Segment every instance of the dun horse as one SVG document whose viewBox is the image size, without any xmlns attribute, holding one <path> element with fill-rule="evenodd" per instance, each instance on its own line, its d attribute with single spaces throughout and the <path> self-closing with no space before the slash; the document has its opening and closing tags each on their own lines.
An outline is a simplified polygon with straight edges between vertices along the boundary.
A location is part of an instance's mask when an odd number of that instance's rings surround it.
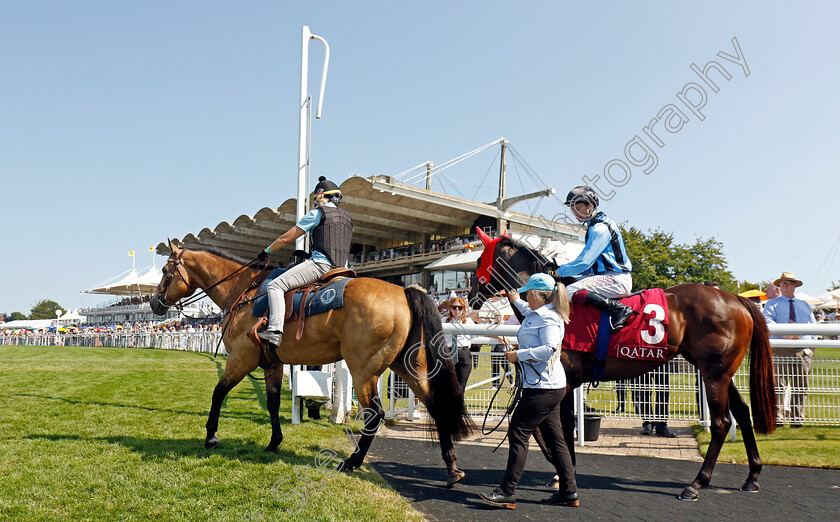
<svg viewBox="0 0 840 522">
<path fill-rule="evenodd" d="M 756 432 L 763 434 L 772 433 L 775 429 L 776 400 L 771 351 L 766 323 L 759 309 L 744 298 L 698 284 L 682 284 L 665 290 L 669 308 L 668 343 L 668 360 L 680 354 L 698 369 L 703 378 L 711 414 L 711 442 L 699 473 L 695 479 L 679 496 L 684 500 L 698 500 L 698 490 L 709 485 L 714 466 L 731 423 L 728 411 L 732 412 L 741 430 L 749 462 L 749 473 L 741 491 L 757 492 L 761 463 L 750 417 L 750 411 L 731 379 L 750 349 L 750 395 Z M 531 274 L 546 271 L 552 264 L 539 253 L 506 237 L 491 239 L 479 230 L 480 237 L 492 254 L 478 261 L 491 260 L 490 281 L 479 282 L 471 289 L 469 299 L 474 308 L 479 308 L 488 297 L 501 290 L 520 287 Z M 570 390 L 592 379 L 595 354 L 563 350 L 562 359 Z M 603 381 L 634 378 L 647 372 L 664 363 L 609 358 L 606 363 Z M 564 433 L 571 451 L 574 424 L 572 394 L 568 394 L 562 410 Z"/>
<path fill-rule="evenodd" d="M 364 428 L 356 449 L 338 468 L 348 472 L 361 465 L 384 415 L 377 392 L 378 378 L 389 367 L 402 378 L 425 405 L 434 422 L 448 474 L 447 486 L 451 487 L 465 476 L 457 467 L 453 444 L 470 433 L 472 426 L 464 406 L 463 393 L 458 384 L 452 362 L 436 344 L 441 337 L 440 319 L 433 302 L 425 293 L 413 288 L 405 289 L 377 279 L 359 278 L 347 282 L 343 307 L 306 318 L 306 325 L 300 340 L 294 339 L 298 321 L 288 321 L 276 356 L 286 364 L 320 365 L 345 360 L 352 375 L 356 397 L 366 414 Z M 245 266 L 247 262 L 219 252 L 182 249 L 170 243 L 171 254 L 163 270 L 163 277 L 151 301 L 152 310 L 160 315 L 182 298 L 188 297 L 201 288 L 223 310 L 229 309 L 244 292 L 251 298 L 257 291 L 250 286 L 264 272 Z M 222 403 L 228 392 L 261 363 L 261 350 L 247 336 L 256 319 L 252 315 L 253 301 L 225 315 L 223 323 L 223 340 L 229 355 L 223 375 L 214 390 L 206 431 L 205 446 L 211 450 L 220 444 L 216 434 Z M 279 414 L 283 370 L 282 364 L 266 371 L 267 409 L 271 419 L 272 435 L 266 451 L 276 452 L 282 438 Z"/>
</svg>

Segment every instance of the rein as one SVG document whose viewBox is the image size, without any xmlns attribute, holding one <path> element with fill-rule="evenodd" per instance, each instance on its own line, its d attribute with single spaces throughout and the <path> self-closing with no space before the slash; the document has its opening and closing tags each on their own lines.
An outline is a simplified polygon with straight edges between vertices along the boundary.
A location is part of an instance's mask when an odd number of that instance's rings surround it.
<svg viewBox="0 0 840 522">
<path fill-rule="evenodd" d="M 181 270 L 181 258 L 186 250 L 182 249 L 175 260 L 173 269 L 168 272 L 162 284 L 158 288 L 158 295 L 162 294 L 161 302 L 168 307 L 174 307 L 183 316 L 190 319 L 198 319 L 183 313 L 185 307 L 202 299 L 206 296 L 208 291 L 225 282 L 230 280 L 239 273 L 259 261 L 259 257 L 254 258 L 215 283 L 202 290 L 197 294 L 185 300 L 180 300 L 172 304 L 167 303 L 169 287 L 176 272 L 180 273 L 182 278 L 189 288 L 189 280 Z M 262 272 L 236 300 L 228 313 L 234 312 L 243 305 L 258 298 L 261 294 L 249 299 L 243 300 L 245 293 L 259 286 L 268 274 L 268 258 L 262 267 L 256 266 Z M 225 328 L 222 329 L 214 354 L 214 360 L 217 356 L 225 333 Z M 227 327 L 232 321 L 228 321 Z"/>
<path fill-rule="evenodd" d="M 245 299 L 245 295 L 250 291 L 259 287 L 268 275 L 267 267 L 269 262 L 266 259 L 266 265 L 261 269 L 261 272 L 241 294 L 237 298 L 225 314 L 231 317 L 222 329 L 218 345 L 214 354 L 214 360 L 218 353 L 218 350 L 225 335 L 225 331 L 229 328 L 233 321 L 233 317 L 243 305 L 256 300 L 267 292 L 259 293 L 252 297 Z M 234 274 L 254 262 L 254 259 L 247 265 L 245 265 L 238 270 L 234 272 Z M 256 380 L 264 380 L 271 375 L 266 375 L 264 379 L 259 379 L 252 377 L 249 372 L 249 376 Z M 220 284 L 223 280 L 216 284 Z"/>
<path fill-rule="evenodd" d="M 230 280 L 239 273 L 259 260 L 259 256 L 248 262 L 213 284 L 203 289 L 195 295 L 189 298 L 170 304 L 167 302 L 169 286 L 176 272 L 180 273 L 185 283 L 190 287 L 189 280 L 181 270 L 181 258 L 186 250 L 182 250 L 175 260 L 173 268 L 166 276 L 162 285 L 158 289 L 158 293 L 162 295 L 161 302 L 168 307 L 175 307 L 184 317 L 196 319 L 187 315 L 183 312 L 183 308 L 202 299 L 208 295 L 207 292 L 219 285 Z M 257 264 L 257 270 L 263 272 L 267 272 L 269 262 L 266 258 L 264 266 L 260 267 Z"/>
</svg>

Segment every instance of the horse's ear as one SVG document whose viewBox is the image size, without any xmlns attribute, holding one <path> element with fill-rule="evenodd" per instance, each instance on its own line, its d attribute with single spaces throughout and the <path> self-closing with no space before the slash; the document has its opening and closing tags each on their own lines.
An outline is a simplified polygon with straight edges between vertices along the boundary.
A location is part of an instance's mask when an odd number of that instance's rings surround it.
<svg viewBox="0 0 840 522">
<path fill-rule="evenodd" d="M 171 253 L 176 256 L 179 254 L 180 250 L 177 245 L 173 243 L 171 239 L 168 240 Z"/>
<path fill-rule="evenodd" d="M 481 240 L 484 245 L 488 245 L 491 240 L 491 239 L 480 227 L 476 227 L 476 231 L 479 238 Z"/>
<path fill-rule="evenodd" d="M 509 233 L 507 232 L 510 232 L 506 229 L 503 234 L 502 237 L 509 238 Z"/>
</svg>

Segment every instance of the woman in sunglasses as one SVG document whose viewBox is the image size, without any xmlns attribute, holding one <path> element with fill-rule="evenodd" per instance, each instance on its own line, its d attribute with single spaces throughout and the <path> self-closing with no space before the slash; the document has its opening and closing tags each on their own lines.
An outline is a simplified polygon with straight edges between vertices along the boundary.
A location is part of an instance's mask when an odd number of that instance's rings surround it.
<svg viewBox="0 0 840 522">
<path fill-rule="evenodd" d="M 521 366 L 522 394 L 512 415 L 508 429 L 509 451 L 506 471 L 499 487 L 487 494 L 480 494 L 481 498 L 494 505 L 514 509 L 516 505 L 515 492 L 526 463 L 529 439 L 537 427 L 556 458 L 554 464 L 559 480 L 559 489 L 555 494 L 540 502 L 553 505 L 579 506 L 574 469 L 561 427 L 560 404 L 566 392 L 566 376 L 560 357 L 565 324 L 569 321 L 569 303 L 564 285 L 557 283 L 550 275 L 539 273 L 531 276 L 525 286 L 516 291 L 507 291 L 508 299 L 525 315 L 518 333 L 519 349 L 504 353 L 508 360 Z M 527 301 L 520 298 L 519 292 L 525 292 Z"/>
<path fill-rule="evenodd" d="M 461 389 L 465 389 L 472 367 L 471 354 L 470 349 L 472 336 L 468 334 L 459 334 L 455 335 L 447 335 L 448 341 L 455 365 L 455 369 Z M 448 307 L 449 315 L 445 322 L 450 323 L 456 323 L 465 325 L 474 323 L 467 313 L 465 300 L 460 297 L 455 297 L 450 300 Z"/>
</svg>

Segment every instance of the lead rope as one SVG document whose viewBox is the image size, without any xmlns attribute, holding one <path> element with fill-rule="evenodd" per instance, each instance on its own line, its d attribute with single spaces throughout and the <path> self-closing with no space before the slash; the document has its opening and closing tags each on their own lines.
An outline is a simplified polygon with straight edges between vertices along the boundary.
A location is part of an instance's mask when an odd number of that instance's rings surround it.
<svg viewBox="0 0 840 522">
<path fill-rule="evenodd" d="M 496 397 L 502 388 L 501 384 L 492 397 L 482 423 L 482 434 L 486 436 L 492 433 L 504 422 L 505 418 L 509 417 L 517 405 L 521 397 L 523 386 L 523 380 L 530 385 L 538 385 L 541 381 L 541 377 L 532 364 L 518 360 L 516 364 L 515 392 L 512 399 L 500 421 L 489 432 L 485 432 L 485 426 L 491 408 Z M 532 383 L 527 381 L 523 367 L 524 364 L 532 369 L 537 376 L 537 380 Z M 494 452 L 502 445 L 507 438 L 507 432 L 505 436 L 492 452 Z"/>
<path fill-rule="evenodd" d="M 503 415 L 497 424 L 488 431 L 486 431 L 486 425 L 489 414 L 493 406 L 495 400 L 502 388 L 501 382 L 492 397 L 484 416 L 482 423 L 482 434 L 486 436 L 491 434 L 497 430 L 501 425 L 511 414 L 521 398 L 522 384 L 522 370 L 518 361 L 515 365 L 515 381 L 514 392 Z M 507 432 L 504 437 L 492 452 L 494 453 L 504 443 L 507 438 Z M 501 377 L 504 378 L 506 374 Z"/>
</svg>

